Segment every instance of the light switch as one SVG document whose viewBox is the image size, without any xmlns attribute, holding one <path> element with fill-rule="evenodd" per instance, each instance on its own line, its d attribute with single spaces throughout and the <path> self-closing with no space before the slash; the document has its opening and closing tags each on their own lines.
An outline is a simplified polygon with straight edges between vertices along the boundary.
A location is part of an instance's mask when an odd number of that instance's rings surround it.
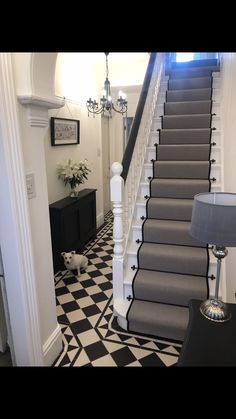
<svg viewBox="0 0 236 419">
<path fill-rule="evenodd" d="M 32 173 L 26 175 L 26 180 L 27 194 L 29 199 L 36 197 L 35 184 L 34 174 Z"/>
</svg>

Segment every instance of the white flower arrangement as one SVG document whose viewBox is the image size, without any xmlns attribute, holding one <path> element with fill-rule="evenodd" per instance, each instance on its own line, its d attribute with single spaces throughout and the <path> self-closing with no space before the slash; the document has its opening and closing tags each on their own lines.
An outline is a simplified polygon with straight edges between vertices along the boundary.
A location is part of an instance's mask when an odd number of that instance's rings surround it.
<svg viewBox="0 0 236 419">
<path fill-rule="evenodd" d="M 77 185 L 82 184 L 86 181 L 88 175 L 91 171 L 87 163 L 88 161 L 89 160 L 85 159 L 79 162 L 74 162 L 70 159 L 69 158 L 65 164 L 57 164 L 57 170 L 58 178 L 62 179 L 65 185 L 70 184 L 72 190 L 73 189 L 77 186 Z"/>
</svg>

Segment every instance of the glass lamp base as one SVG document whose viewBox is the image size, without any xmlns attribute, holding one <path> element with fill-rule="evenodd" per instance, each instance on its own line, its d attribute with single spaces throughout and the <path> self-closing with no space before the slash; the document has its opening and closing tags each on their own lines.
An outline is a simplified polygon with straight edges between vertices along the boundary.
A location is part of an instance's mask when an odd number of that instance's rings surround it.
<svg viewBox="0 0 236 419">
<path fill-rule="evenodd" d="M 200 308 L 200 312 L 201 312 L 203 316 L 210 320 L 217 322 L 225 322 L 231 319 L 231 314 L 228 309 L 227 304 L 226 304 L 220 300 L 212 299 L 208 299 L 201 304 Z"/>
</svg>

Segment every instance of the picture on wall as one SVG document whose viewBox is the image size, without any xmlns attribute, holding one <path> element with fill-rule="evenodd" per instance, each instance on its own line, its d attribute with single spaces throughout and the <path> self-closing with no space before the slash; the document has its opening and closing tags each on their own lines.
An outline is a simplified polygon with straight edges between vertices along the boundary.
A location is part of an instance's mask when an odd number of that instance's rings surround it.
<svg viewBox="0 0 236 419">
<path fill-rule="evenodd" d="M 51 117 L 51 145 L 53 146 L 70 145 L 79 144 L 80 140 L 80 122 L 81 121 L 72 119 L 60 118 Z"/>
</svg>

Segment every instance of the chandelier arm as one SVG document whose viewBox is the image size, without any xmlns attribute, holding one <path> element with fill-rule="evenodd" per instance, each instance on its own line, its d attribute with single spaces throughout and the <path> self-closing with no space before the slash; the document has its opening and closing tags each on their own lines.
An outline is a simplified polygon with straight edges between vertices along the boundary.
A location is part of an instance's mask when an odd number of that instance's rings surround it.
<svg viewBox="0 0 236 419">
<path fill-rule="evenodd" d="M 87 106 L 87 110 L 91 113 L 98 114 L 102 113 L 104 110 L 103 106 L 102 108 L 101 106 L 100 108 L 96 110 L 92 107 Z"/>
<path fill-rule="evenodd" d="M 124 103 L 118 106 L 120 106 L 120 109 L 116 108 L 114 104 L 112 102 L 112 108 L 115 112 L 123 114 L 127 112 L 127 103 Z"/>
</svg>

